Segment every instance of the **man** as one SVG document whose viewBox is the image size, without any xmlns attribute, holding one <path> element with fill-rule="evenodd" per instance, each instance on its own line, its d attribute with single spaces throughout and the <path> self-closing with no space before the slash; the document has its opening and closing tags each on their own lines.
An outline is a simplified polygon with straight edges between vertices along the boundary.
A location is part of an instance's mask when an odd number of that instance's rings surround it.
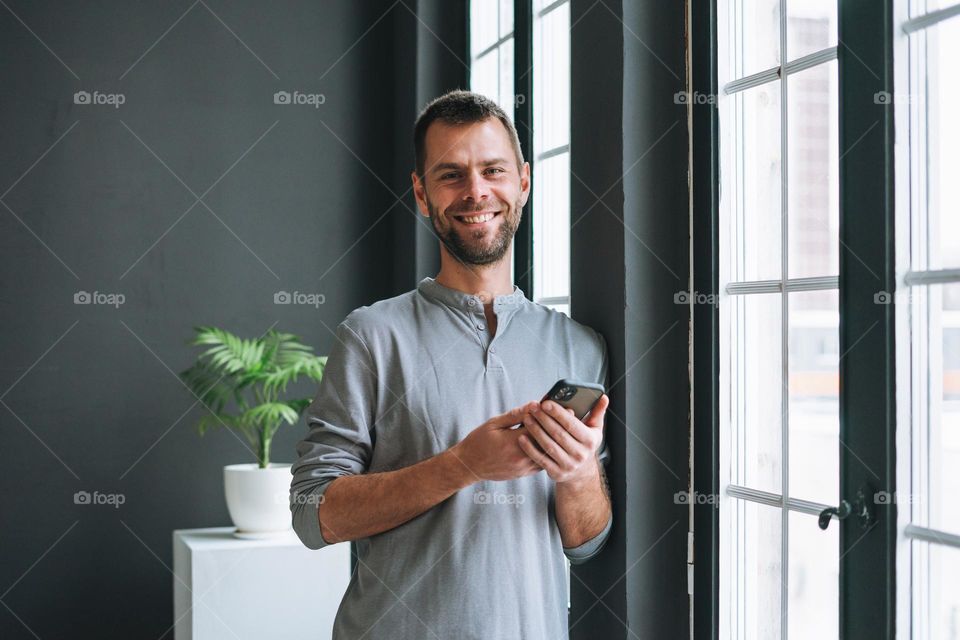
<svg viewBox="0 0 960 640">
<path fill-rule="evenodd" d="M 441 267 L 436 278 L 424 277 L 413 291 L 354 310 L 340 325 L 317 395 L 307 411 L 308 436 L 298 444 L 290 490 L 294 530 L 310 549 L 348 540 L 357 541 L 358 563 L 335 619 L 334 639 L 567 639 L 567 600 L 564 554 L 576 565 L 596 555 L 609 535 L 613 517 L 602 466 L 609 457 L 603 443 L 603 419 L 609 400 L 605 394 L 582 423 L 572 412 L 541 398 L 560 377 L 608 384 L 607 344 L 597 332 L 529 299 L 510 281 L 511 243 L 530 191 L 529 164 L 523 160 L 514 126 L 503 110 L 484 96 L 455 90 L 431 102 L 419 116 L 414 130 L 416 170 L 411 175 L 417 203 L 440 239 Z"/>
</svg>

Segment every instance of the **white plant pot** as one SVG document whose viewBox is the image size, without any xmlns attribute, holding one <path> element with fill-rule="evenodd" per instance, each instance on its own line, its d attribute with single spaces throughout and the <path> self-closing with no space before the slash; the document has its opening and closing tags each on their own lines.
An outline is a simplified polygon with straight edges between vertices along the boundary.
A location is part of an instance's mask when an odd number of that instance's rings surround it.
<svg viewBox="0 0 960 640">
<path fill-rule="evenodd" d="M 234 535 L 241 538 L 259 539 L 287 535 L 291 530 L 291 512 L 289 506 L 289 495 L 291 480 L 291 464 L 271 464 L 263 470 L 256 463 L 228 465 L 224 467 L 224 482 L 226 502 L 230 516 L 237 529 Z"/>
</svg>

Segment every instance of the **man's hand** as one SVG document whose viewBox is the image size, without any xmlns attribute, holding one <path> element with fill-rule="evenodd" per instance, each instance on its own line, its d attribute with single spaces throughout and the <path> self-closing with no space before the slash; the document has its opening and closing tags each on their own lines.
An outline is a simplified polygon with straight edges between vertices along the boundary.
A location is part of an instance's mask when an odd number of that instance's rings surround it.
<svg viewBox="0 0 960 640">
<path fill-rule="evenodd" d="M 528 433 L 520 435 L 518 443 L 523 451 L 531 460 L 546 470 L 550 478 L 559 483 L 592 479 L 598 472 L 596 453 L 603 439 L 603 419 L 609 403 L 609 397 L 605 393 L 583 421 L 578 420 L 571 409 L 566 409 L 552 400 L 545 400 L 523 417 L 524 430 Z"/>
<path fill-rule="evenodd" d="M 466 469 L 476 481 L 485 480 L 506 480 L 531 475 L 543 469 L 528 457 L 518 446 L 517 441 L 524 429 L 509 429 L 521 423 L 528 412 L 537 406 L 537 402 L 530 402 L 492 418 L 472 431 L 462 440 L 448 450 Z"/>
</svg>

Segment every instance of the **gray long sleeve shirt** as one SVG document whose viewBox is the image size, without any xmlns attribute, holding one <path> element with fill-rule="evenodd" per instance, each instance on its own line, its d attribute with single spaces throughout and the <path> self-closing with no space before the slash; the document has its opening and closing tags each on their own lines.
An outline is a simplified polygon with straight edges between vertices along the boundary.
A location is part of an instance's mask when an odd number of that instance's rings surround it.
<svg viewBox="0 0 960 640">
<path fill-rule="evenodd" d="M 307 548 L 318 549 L 328 544 L 321 535 L 316 507 L 330 482 L 341 476 L 402 469 L 448 449 L 489 418 L 532 400 L 539 400 L 560 377 L 608 384 L 608 349 L 600 334 L 560 313 L 528 300 L 521 289 L 494 299 L 497 327 L 491 339 L 480 298 L 442 285 L 427 276 L 410 292 L 353 310 L 339 326 L 317 395 L 307 411 L 308 434 L 297 446 L 298 459 L 292 467 L 291 506 L 294 530 Z M 398 527 L 357 541 L 358 563 L 335 618 L 333 640 L 426 639 L 568 639 L 567 592 L 564 555 L 577 565 L 599 553 L 609 535 L 613 517 L 599 535 L 575 548 L 563 548 L 555 516 L 555 485 L 545 471 L 513 480 L 477 482 Z M 605 465 L 609 457 L 605 441 L 599 457 Z"/>
</svg>

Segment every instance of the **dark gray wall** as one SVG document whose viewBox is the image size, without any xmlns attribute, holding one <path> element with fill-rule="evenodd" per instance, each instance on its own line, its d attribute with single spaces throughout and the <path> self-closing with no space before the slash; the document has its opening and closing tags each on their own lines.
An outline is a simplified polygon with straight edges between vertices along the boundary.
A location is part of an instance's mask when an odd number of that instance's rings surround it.
<svg viewBox="0 0 960 640">
<path fill-rule="evenodd" d="M 201 413 L 175 376 L 197 353 L 185 344 L 195 324 L 214 324 L 252 338 L 272 326 L 300 335 L 320 353 L 329 351 L 334 326 L 353 308 L 412 288 L 431 266 L 435 244 L 414 241 L 418 226 L 408 175 L 413 163 L 411 134 L 415 115 L 426 100 L 443 90 L 463 85 L 467 70 L 450 51 L 465 52 L 461 3 L 393 2 L 157 2 L 45 3 L 20 0 L 0 10 L 0 253 L 2 259 L 0 405 L 3 535 L 0 564 L 0 637 L 160 637 L 172 624 L 171 533 L 172 529 L 229 525 L 222 489 L 222 465 L 254 460 L 239 440 L 223 430 L 200 438 L 192 426 Z M 318 308 L 274 305 L 275 291 L 322 292 L 326 303 Z M 283 429 L 274 443 L 274 460 L 291 462 L 304 426 Z M 122 508 L 74 504 L 73 495 L 81 490 L 124 494 Z M 124 94 L 123 106 L 75 105 L 72 96 L 79 90 Z M 321 108 L 272 103 L 276 90 L 324 94 Z M 123 293 L 121 307 L 73 304 L 76 291 Z M 313 395 L 312 383 L 295 388 L 304 397 Z"/>
<path fill-rule="evenodd" d="M 571 638 L 686 638 L 689 634 L 686 563 L 689 516 L 687 506 L 673 502 L 675 493 L 688 490 L 690 417 L 689 344 L 689 305 L 674 304 L 674 294 L 689 289 L 690 247 L 687 107 L 674 101 L 674 93 L 686 90 L 685 47 L 685 3 L 656 0 L 612 1 L 571 0 L 571 63 L 572 67 L 571 146 L 571 212 L 575 224 L 571 237 L 571 291 L 573 317 L 605 334 L 611 353 L 611 402 L 606 419 L 606 437 L 613 455 L 607 469 L 615 519 L 606 547 L 596 559 L 576 568 L 572 583 Z"/>
</svg>

